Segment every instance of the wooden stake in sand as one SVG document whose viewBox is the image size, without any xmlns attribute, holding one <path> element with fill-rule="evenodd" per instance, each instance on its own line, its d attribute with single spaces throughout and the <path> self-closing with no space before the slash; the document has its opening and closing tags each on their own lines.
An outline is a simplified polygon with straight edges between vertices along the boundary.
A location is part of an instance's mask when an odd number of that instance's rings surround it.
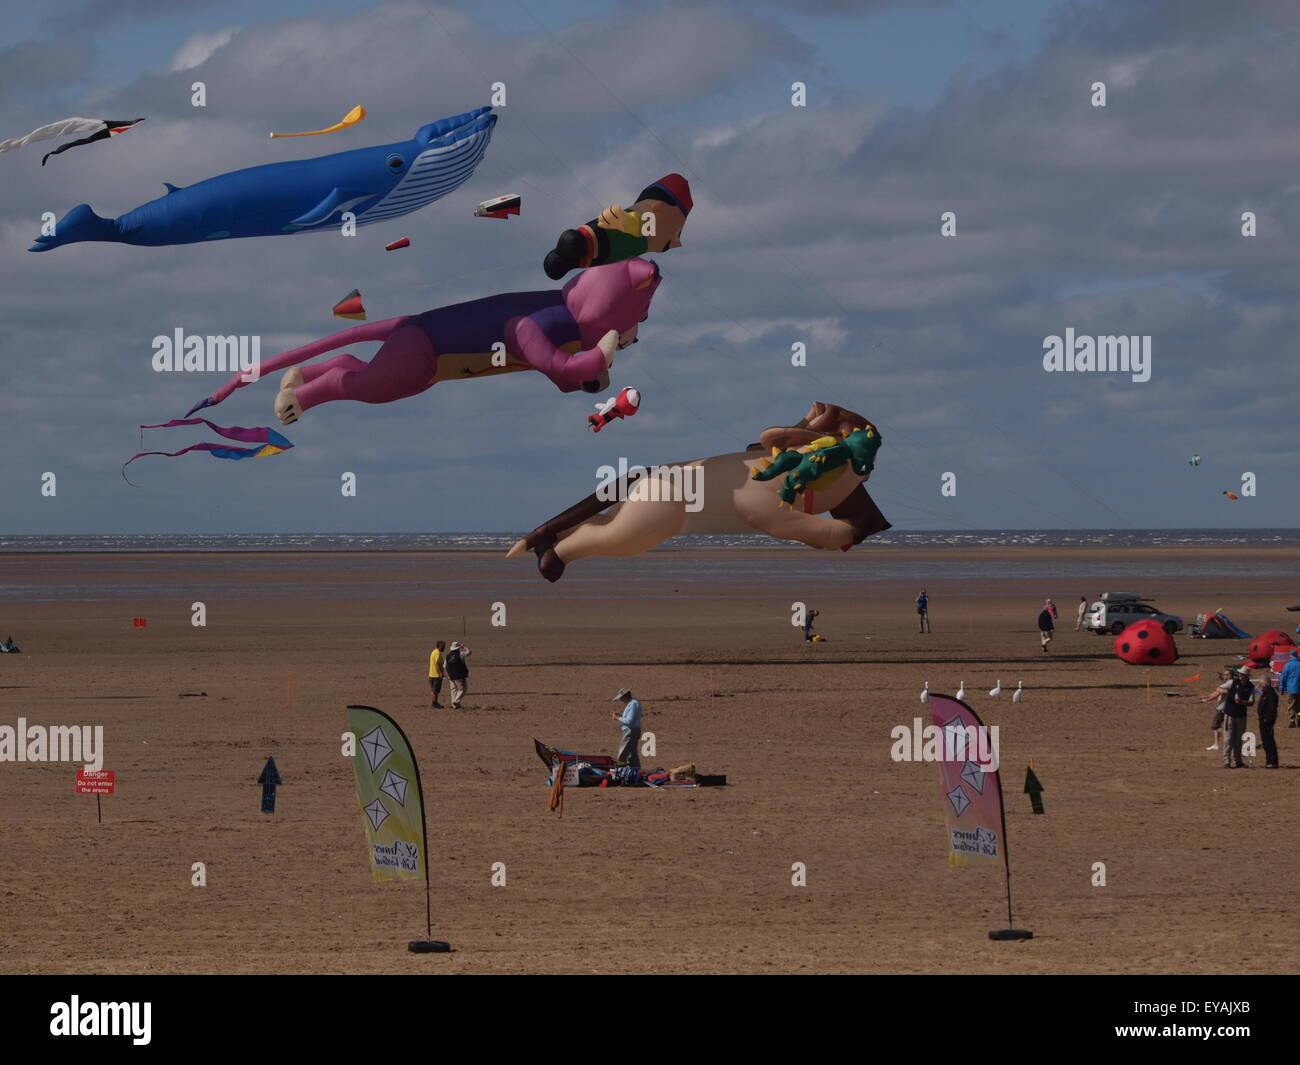
<svg viewBox="0 0 1300 1065">
<path fill-rule="evenodd" d="M 287 701 L 286 705 L 288 709 L 292 707 L 292 683 L 293 675 L 291 671 L 288 675 L 287 697 Z"/>
</svg>

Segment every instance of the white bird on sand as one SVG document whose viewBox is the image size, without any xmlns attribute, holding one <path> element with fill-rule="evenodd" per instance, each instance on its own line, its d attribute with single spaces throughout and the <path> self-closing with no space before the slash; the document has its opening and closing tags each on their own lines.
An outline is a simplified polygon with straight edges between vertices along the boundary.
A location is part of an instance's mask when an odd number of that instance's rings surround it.
<svg viewBox="0 0 1300 1065">
<path fill-rule="evenodd" d="M 1002 691 L 999 678 L 994 688 L 989 691 L 989 696 L 994 697 L 1000 696 Z"/>
<path fill-rule="evenodd" d="M 1023 695 L 1023 682 L 1021 681 L 1013 694 L 1013 702 L 1018 703 L 1022 701 Z"/>
<path fill-rule="evenodd" d="M 959 700 L 963 700 L 965 697 L 964 681 L 961 681 L 959 688 L 954 697 Z"/>
<path fill-rule="evenodd" d="M 920 701 L 923 703 L 928 703 L 930 698 L 928 687 L 928 681 L 924 684 L 924 689 L 920 696 Z"/>
</svg>

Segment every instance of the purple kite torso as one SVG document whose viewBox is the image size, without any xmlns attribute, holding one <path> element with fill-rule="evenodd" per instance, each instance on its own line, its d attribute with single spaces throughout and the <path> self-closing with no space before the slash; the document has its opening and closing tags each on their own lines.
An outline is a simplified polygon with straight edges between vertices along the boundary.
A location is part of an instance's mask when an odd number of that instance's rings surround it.
<svg viewBox="0 0 1300 1065">
<path fill-rule="evenodd" d="M 506 293 L 428 311 L 411 317 L 406 324 L 418 326 L 428 337 L 437 354 L 490 352 L 494 343 L 505 342 L 512 354 L 518 354 L 504 325 L 514 318 L 531 317 L 556 348 L 581 341 L 578 324 L 565 305 L 562 289 L 541 291 Z"/>
</svg>

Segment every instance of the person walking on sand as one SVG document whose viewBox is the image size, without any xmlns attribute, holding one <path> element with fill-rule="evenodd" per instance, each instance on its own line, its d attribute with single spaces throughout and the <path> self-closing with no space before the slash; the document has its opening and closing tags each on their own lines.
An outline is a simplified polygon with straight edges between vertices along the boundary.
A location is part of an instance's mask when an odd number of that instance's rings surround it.
<svg viewBox="0 0 1300 1065">
<path fill-rule="evenodd" d="M 1086 596 L 1081 596 L 1077 609 L 1075 632 L 1081 631 L 1082 627 L 1087 611 L 1087 601 Z"/>
<path fill-rule="evenodd" d="M 641 735 L 642 707 L 639 701 L 633 697 L 629 688 L 622 688 L 611 701 L 623 703 L 622 713 L 614 712 L 610 716 L 621 724 L 621 740 L 616 759 L 635 768 L 640 768 L 639 746 Z"/>
<path fill-rule="evenodd" d="M 1295 728 L 1300 726 L 1300 650 L 1293 650 L 1290 655 L 1281 673 L 1280 682 L 1280 691 L 1288 697 L 1287 713 L 1289 727 Z"/>
<path fill-rule="evenodd" d="M 471 653 L 470 648 L 454 640 L 445 658 L 444 671 L 450 683 L 452 700 L 451 709 L 459 709 L 468 689 L 469 668 L 466 661 Z"/>
<path fill-rule="evenodd" d="M 442 708 L 442 704 L 438 701 L 443 682 L 443 662 L 446 645 L 444 640 L 438 640 L 430 656 L 429 665 L 429 681 L 432 694 L 432 708 Z"/>
<path fill-rule="evenodd" d="M 927 633 L 931 631 L 928 615 L 928 596 L 926 590 L 922 589 L 915 602 L 918 616 L 918 633 Z"/>
<path fill-rule="evenodd" d="M 1231 668 L 1224 668 L 1219 675 L 1220 683 L 1213 691 L 1199 700 L 1200 702 L 1216 701 L 1216 706 L 1212 720 L 1212 735 L 1214 742 L 1206 750 L 1220 750 L 1221 735 L 1227 702 L 1230 697 L 1234 679 Z"/>
<path fill-rule="evenodd" d="M 1255 691 L 1249 667 L 1242 667 L 1238 672 L 1236 680 L 1232 682 L 1232 687 L 1225 705 L 1223 763 L 1225 768 L 1246 768 L 1242 758 L 1242 746 L 1248 708 L 1254 700 Z"/>
<path fill-rule="evenodd" d="M 1273 685 L 1271 671 L 1265 670 L 1263 687 L 1259 694 L 1257 710 L 1261 743 L 1265 753 L 1265 769 L 1279 769 L 1279 758 L 1274 730 L 1277 717 L 1279 697 L 1278 691 Z"/>
<path fill-rule="evenodd" d="M 816 610 L 805 608 L 805 612 L 803 626 L 803 635 L 805 642 L 811 642 L 813 638 L 812 632 L 814 619 L 818 616 L 820 612 Z"/>
<path fill-rule="evenodd" d="M 1040 635 L 1041 650 L 1046 653 L 1049 645 L 1053 638 L 1054 623 L 1052 614 L 1045 606 L 1038 616 L 1038 628 Z"/>
</svg>

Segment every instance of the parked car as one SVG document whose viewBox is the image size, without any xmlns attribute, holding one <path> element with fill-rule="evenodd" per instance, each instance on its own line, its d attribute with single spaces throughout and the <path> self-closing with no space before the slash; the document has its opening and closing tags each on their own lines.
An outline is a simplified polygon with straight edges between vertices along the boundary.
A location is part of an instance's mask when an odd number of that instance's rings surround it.
<svg viewBox="0 0 1300 1065">
<path fill-rule="evenodd" d="M 1142 621 L 1157 621 L 1170 635 L 1180 631 L 1185 627 L 1180 617 L 1160 611 L 1139 595 L 1126 593 L 1104 593 L 1099 601 L 1093 603 L 1085 615 L 1083 626 L 1085 630 L 1101 635 L 1106 633 L 1118 635 L 1131 624 Z"/>
</svg>

